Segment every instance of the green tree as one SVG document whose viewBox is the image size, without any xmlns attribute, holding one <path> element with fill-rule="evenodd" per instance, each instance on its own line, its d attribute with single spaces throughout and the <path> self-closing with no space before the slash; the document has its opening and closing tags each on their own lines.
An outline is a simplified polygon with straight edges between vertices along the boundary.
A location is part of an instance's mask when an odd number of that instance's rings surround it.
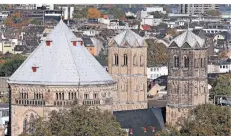
<svg viewBox="0 0 231 136">
<path fill-rule="evenodd" d="M 4 58 L 7 60 L 5 64 L 3 64 L 0 68 L 0 76 L 11 76 L 18 68 L 24 61 L 26 58 L 24 56 L 18 55 L 14 55 L 10 58 Z"/>
<path fill-rule="evenodd" d="M 108 62 L 108 56 L 104 50 L 102 49 L 97 57 L 96 55 L 95 57 L 99 63 L 103 66 L 107 66 Z"/>
<path fill-rule="evenodd" d="M 84 106 L 77 105 L 73 105 L 69 110 L 66 109 L 58 111 L 52 111 L 49 116 L 49 120 L 45 120 L 41 118 L 40 118 L 35 122 L 34 127 L 35 125 L 35 131 L 31 134 L 34 136 L 124 136 L 125 132 L 121 129 L 119 124 L 116 120 L 112 113 L 107 111 L 102 111 L 97 108 L 91 108 Z"/>
<path fill-rule="evenodd" d="M 182 126 L 181 133 L 185 135 L 193 135 L 214 136 L 227 136 L 229 135 L 231 130 L 230 125 L 231 127 L 230 108 L 228 107 L 223 107 L 210 104 L 203 104 L 205 105 L 200 105 L 190 111 L 189 117 L 184 121 L 184 125 Z"/>
<path fill-rule="evenodd" d="M 156 136 L 227 136 L 229 135 L 231 130 L 230 125 L 231 127 L 230 108 L 228 107 L 223 107 L 210 104 L 202 104 L 204 105 L 199 105 L 190 111 L 188 117 L 183 119 L 183 122 L 180 130 L 178 130 L 172 126 L 167 126 L 167 129 L 157 132 Z"/>
<path fill-rule="evenodd" d="M 0 4 L 0 11 L 9 9 L 9 5 L 7 4 Z"/>
<path fill-rule="evenodd" d="M 79 9 L 75 9 L 73 14 L 73 18 L 81 19 L 82 18 L 87 18 L 88 14 L 88 8 L 83 8 L 81 9 L 77 8 Z"/>
<path fill-rule="evenodd" d="M 42 24 L 42 21 L 36 19 L 32 19 L 30 22 L 31 24 L 40 25 Z"/>
<path fill-rule="evenodd" d="M 110 14 L 114 16 L 116 18 L 120 18 L 125 16 L 124 12 L 119 8 L 113 7 L 114 8 L 110 8 L 108 11 L 108 14 Z"/>
<path fill-rule="evenodd" d="M 217 78 L 215 82 L 211 93 L 213 94 L 220 95 L 231 95 L 231 74 L 229 73 L 225 74 L 220 74 L 218 78 Z"/>
<path fill-rule="evenodd" d="M 167 14 L 164 14 L 158 11 L 156 11 L 149 14 L 154 15 L 154 18 L 166 18 L 167 16 Z"/>
<path fill-rule="evenodd" d="M 219 11 L 215 10 L 210 10 L 206 12 L 208 15 L 215 16 L 220 16 L 221 14 Z"/>
<path fill-rule="evenodd" d="M 163 43 L 159 43 L 157 42 L 153 39 L 147 39 L 146 41 L 148 45 L 147 54 L 148 67 L 149 66 L 160 66 L 167 65 L 168 59 L 167 48 Z"/>
</svg>

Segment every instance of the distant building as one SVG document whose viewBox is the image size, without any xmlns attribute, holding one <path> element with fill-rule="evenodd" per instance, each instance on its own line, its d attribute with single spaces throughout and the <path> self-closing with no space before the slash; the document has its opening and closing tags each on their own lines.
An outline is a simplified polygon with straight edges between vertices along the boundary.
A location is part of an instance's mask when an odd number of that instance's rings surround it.
<svg viewBox="0 0 231 136">
<path fill-rule="evenodd" d="M 166 66 L 162 66 L 160 67 L 148 67 L 147 70 L 147 78 L 150 79 L 155 79 L 159 77 L 164 75 L 168 75 L 168 67 Z"/>
<path fill-rule="evenodd" d="M 188 14 L 194 15 L 197 14 L 203 14 L 210 10 L 217 10 L 219 9 L 219 5 L 217 4 L 180 4 L 179 9 L 179 13 Z"/>
</svg>

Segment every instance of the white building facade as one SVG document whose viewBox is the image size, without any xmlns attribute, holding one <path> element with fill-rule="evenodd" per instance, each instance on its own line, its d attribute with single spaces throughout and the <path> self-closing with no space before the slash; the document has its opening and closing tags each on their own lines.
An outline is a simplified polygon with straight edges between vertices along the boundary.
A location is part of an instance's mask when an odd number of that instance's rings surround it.
<svg viewBox="0 0 231 136">
<path fill-rule="evenodd" d="M 166 66 L 162 66 L 160 67 L 148 67 L 147 70 L 147 78 L 150 79 L 155 79 L 159 77 L 164 75 L 168 75 L 168 67 Z"/>
</svg>

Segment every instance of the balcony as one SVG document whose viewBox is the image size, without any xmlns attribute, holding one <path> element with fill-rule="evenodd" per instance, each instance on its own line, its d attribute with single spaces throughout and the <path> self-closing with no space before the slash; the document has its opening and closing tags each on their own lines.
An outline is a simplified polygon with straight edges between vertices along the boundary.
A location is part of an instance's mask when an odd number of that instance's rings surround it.
<svg viewBox="0 0 231 136">
<path fill-rule="evenodd" d="M 56 100 L 55 102 L 54 100 L 54 105 L 57 106 L 69 106 L 73 104 L 73 100 Z"/>
<path fill-rule="evenodd" d="M 16 102 L 16 104 L 21 105 L 29 105 L 38 106 L 45 105 L 46 104 L 45 100 L 41 100 L 27 99 L 17 99 Z"/>
<path fill-rule="evenodd" d="M 100 105 L 100 99 L 86 99 L 88 100 L 83 100 L 83 105 Z"/>
</svg>

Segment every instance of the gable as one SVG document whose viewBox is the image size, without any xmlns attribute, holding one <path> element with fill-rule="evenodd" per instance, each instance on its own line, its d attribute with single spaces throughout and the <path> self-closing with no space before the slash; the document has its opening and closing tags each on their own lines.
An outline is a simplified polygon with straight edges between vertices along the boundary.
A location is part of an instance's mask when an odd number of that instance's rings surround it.
<svg viewBox="0 0 231 136">
<path fill-rule="evenodd" d="M 189 42 L 185 42 L 182 46 L 182 48 L 191 48 L 191 46 L 187 43 Z"/>
<path fill-rule="evenodd" d="M 170 48 L 178 48 L 178 45 L 174 42 L 172 42 L 169 47 Z"/>
</svg>

